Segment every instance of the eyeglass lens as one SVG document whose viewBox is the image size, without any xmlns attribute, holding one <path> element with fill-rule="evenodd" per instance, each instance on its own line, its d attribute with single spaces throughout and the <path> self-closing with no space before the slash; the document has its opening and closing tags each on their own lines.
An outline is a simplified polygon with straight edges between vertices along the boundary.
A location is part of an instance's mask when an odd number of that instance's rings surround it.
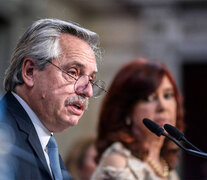
<svg viewBox="0 0 207 180">
<path fill-rule="evenodd" d="M 87 88 L 88 85 L 90 81 L 89 82 L 89 77 L 86 75 L 82 75 L 84 76 L 80 76 L 78 80 L 76 82 L 74 88 L 76 92 L 80 92 Z M 91 83 L 93 91 L 93 97 L 98 97 L 105 91 L 104 87 L 105 89 L 105 83 L 103 81 L 99 80 L 97 81 L 92 83 L 91 81 Z"/>
</svg>

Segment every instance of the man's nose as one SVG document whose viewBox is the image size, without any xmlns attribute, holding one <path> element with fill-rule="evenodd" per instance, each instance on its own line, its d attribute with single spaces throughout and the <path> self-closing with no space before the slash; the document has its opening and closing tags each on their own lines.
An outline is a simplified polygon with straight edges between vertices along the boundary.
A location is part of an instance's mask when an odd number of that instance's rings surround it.
<svg viewBox="0 0 207 180">
<path fill-rule="evenodd" d="M 87 83 L 82 87 L 77 88 L 76 91 L 77 94 L 85 97 L 89 97 L 89 98 L 93 96 L 93 88 L 91 83 L 89 82 Z"/>
</svg>

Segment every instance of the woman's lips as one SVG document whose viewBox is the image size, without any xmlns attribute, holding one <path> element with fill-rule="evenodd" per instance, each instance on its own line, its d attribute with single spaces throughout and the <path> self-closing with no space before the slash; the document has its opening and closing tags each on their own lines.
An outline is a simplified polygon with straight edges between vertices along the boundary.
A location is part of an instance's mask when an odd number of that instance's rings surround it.
<svg viewBox="0 0 207 180">
<path fill-rule="evenodd" d="M 166 119 L 164 118 L 163 118 L 161 119 L 159 119 L 155 120 L 156 123 L 163 127 L 165 123 L 166 124 L 170 122 Z"/>
</svg>

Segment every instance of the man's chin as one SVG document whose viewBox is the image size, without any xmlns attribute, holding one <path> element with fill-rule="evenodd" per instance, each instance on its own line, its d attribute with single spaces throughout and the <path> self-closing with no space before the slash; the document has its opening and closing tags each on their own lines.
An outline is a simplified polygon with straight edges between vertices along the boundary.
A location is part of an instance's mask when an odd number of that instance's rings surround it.
<svg viewBox="0 0 207 180">
<path fill-rule="evenodd" d="M 68 125 L 71 126 L 76 126 L 78 124 L 79 120 L 78 117 L 77 119 L 73 119 L 68 122 Z"/>
<path fill-rule="evenodd" d="M 62 125 L 66 129 L 70 127 L 75 126 L 77 125 L 81 117 L 82 116 L 69 115 L 61 119 L 60 120 L 60 121 Z"/>
<path fill-rule="evenodd" d="M 78 124 L 78 120 L 77 122 L 70 123 L 70 124 L 68 125 L 72 127 L 77 125 Z"/>
<path fill-rule="evenodd" d="M 56 128 L 55 130 L 52 131 L 55 132 L 61 132 L 66 130 L 70 127 L 76 126 L 78 124 L 78 120 L 74 121 L 66 122 L 64 124 L 60 124 L 62 125 L 58 127 L 60 128 Z"/>
</svg>

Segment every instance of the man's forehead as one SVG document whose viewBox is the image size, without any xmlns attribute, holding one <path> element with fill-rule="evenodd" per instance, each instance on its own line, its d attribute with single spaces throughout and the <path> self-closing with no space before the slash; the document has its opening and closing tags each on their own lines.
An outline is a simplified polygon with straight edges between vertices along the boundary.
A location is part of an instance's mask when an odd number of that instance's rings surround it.
<svg viewBox="0 0 207 180">
<path fill-rule="evenodd" d="M 97 72 L 97 67 L 95 55 L 92 49 L 89 44 L 85 41 L 73 35 L 66 34 L 62 34 L 60 38 L 60 47 L 62 52 L 61 54 L 61 58 L 64 58 L 67 62 L 63 63 L 68 66 L 75 65 L 81 68 L 85 68 L 85 69 L 89 68 L 95 72 Z"/>
<path fill-rule="evenodd" d="M 59 42 L 60 40 L 60 45 L 67 46 L 65 47 L 69 46 L 73 47 L 78 44 L 80 45 L 80 43 L 83 47 L 83 45 L 88 46 L 90 47 L 88 43 L 89 42 L 87 42 L 84 40 L 74 35 L 69 34 L 65 33 L 64 33 L 60 35 Z"/>
</svg>

